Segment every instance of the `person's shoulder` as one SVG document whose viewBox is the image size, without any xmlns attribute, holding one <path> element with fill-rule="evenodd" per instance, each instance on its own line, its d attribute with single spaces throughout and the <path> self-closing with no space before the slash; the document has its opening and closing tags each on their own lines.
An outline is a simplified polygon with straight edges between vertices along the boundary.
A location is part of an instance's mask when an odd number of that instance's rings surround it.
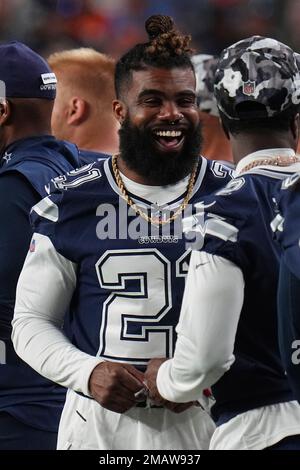
<svg viewBox="0 0 300 470">
<path fill-rule="evenodd" d="M 89 150 L 79 149 L 79 156 L 81 164 L 84 165 L 94 162 L 100 162 L 104 161 L 110 157 L 112 156 L 106 153 L 100 152 L 98 152 Z"/>
<path fill-rule="evenodd" d="M 243 176 L 239 176 L 228 181 L 228 183 L 202 199 L 196 206 L 197 210 L 196 217 L 198 223 L 202 224 L 202 231 L 207 237 L 208 233 L 211 237 L 216 237 L 226 242 L 227 241 L 236 242 L 238 233 L 247 225 L 250 226 L 249 219 L 255 218 L 256 211 L 259 211 L 258 207 L 257 198 L 251 187 Z"/>
<path fill-rule="evenodd" d="M 65 220 L 75 219 L 95 209 L 99 201 L 106 199 L 109 188 L 102 162 L 93 162 L 59 176 L 52 179 L 47 188 L 48 196 L 41 200 L 37 205 L 33 207 L 33 213 L 52 222 L 61 222 Z"/>
<path fill-rule="evenodd" d="M 283 232 L 283 236 L 287 239 L 287 234 L 295 233 L 294 242 L 298 244 L 299 235 L 300 213 L 300 172 L 297 172 L 277 184 L 274 189 L 273 200 L 275 206 L 274 213 L 275 211 L 275 216 L 272 222 L 271 227 L 274 232 Z"/>
<path fill-rule="evenodd" d="M 232 179 L 228 180 L 226 184 L 222 187 L 214 192 L 214 195 L 216 199 L 218 206 L 223 207 L 226 211 L 228 207 L 232 214 L 232 208 L 236 206 L 243 208 L 247 202 L 247 206 L 257 203 L 257 197 L 256 193 L 255 188 L 250 180 L 242 175 L 235 175 Z"/>
<path fill-rule="evenodd" d="M 248 205 L 244 203 L 245 197 L 245 190 L 246 181 L 242 178 L 235 178 L 229 180 L 227 184 L 222 186 L 213 192 L 203 197 L 195 204 L 196 212 L 193 216 L 184 220 L 184 231 L 189 233 L 196 231 L 203 234 L 205 239 L 215 240 L 214 246 L 218 238 L 218 245 L 230 242 L 236 243 L 239 231 L 246 223 L 248 216 Z"/>
<path fill-rule="evenodd" d="M 51 192 L 63 191 L 67 194 L 79 192 L 89 192 L 93 190 L 96 182 L 99 183 L 99 180 L 105 178 L 105 174 L 102 161 L 89 163 L 76 169 L 68 171 L 66 174 L 58 176 L 51 181 Z M 100 185 L 97 185 L 98 190 Z"/>
<path fill-rule="evenodd" d="M 209 160 L 202 156 L 200 156 L 199 159 L 198 169 L 195 180 L 194 187 L 194 199 L 202 198 L 214 192 L 223 187 L 232 179 L 233 175 L 232 169 L 229 168 L 217 161 Z"/>
<path fill-rule="evenodd" d="M 47 194 L 44 187 L 51 179 L 78 167 L 80 164 L 78 150 L 75 145 L 65 141 L 58 141 L 52 136 L 41 136 L 24 139 L 14 144 L 10 152 L 5 152 L 4 158 L 6 159 L 0 170 L 0 174 L 15 171 L 20 173 L 25 176 L 35 189 L 39 192 L 42 197 Z"/>
<path fill-rule="evenodd" d="M 234 169 L 232 165 L 222 161 L 218 160 L 210 160 L 202 156 L 202 161 L 206 168 L 207 173 L 212 175 L 214 178 L 224 181 L 222 182 L 226 182 L 230 180 L 234 177 Z"/>
<path fill-rule="evenodd" d="M 297 201 L 297 205 L 300 201 L 300 171 L 291 175 L 282 181 L 276 184 L 274 191 L 274 195 L 281 207 L 284 210 L 296 201 Z"/>
</svg>

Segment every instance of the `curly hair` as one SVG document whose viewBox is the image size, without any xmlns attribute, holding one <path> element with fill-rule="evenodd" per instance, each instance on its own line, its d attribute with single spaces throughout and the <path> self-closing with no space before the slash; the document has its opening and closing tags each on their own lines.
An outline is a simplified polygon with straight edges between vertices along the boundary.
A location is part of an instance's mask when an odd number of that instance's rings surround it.
<svg viewBox="0 0 300 470">
<path fill-rule="evenodd" d="M 138 44 L 131 49 L 124 55 L 119 60 L 116 65 L 115 76 L 115 88 L 117 97 L 120 97 L 125 88 L 130 85 L 132 78 L 132 72 L 146 69 L 152 67 L 169 69 L 177 67 L 194 69 L 190 58 L 193 51 L 189 46 L 192 37 L 188 35 L 182 35 L 176 28 L 172 17 L 161 15 L 153 15 L 146 20 L 145 27 L 149 40 L 147 43 Z"/>
</svg>

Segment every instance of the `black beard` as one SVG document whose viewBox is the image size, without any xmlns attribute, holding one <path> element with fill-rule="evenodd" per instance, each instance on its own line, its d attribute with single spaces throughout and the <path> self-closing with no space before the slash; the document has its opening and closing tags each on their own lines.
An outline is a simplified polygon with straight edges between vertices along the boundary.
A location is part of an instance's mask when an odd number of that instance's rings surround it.
<svg viewBox="0 0 300 470">
<path fill-rule="evenodd" d="M 157 150 L 153 143 L 153 134 L 150 130 L 144 129 L 142 130 L 131 123 L 128 115 L 122 125 L 119 131 L 120 141 L 120 150 L 122 159 L 128 168 L 135 171 L 141 176 L 146 179 L 149 185 L 153 185 L 164 186 L 176 183 L 191 173 L 195 163 L 199 157 L 202 141 L 201 126 L 200 122 L 196 129 L 190 130 L 186 133 L 183 147 L 181 151 L 168 154 L 165 155 Z"/>
</svg>

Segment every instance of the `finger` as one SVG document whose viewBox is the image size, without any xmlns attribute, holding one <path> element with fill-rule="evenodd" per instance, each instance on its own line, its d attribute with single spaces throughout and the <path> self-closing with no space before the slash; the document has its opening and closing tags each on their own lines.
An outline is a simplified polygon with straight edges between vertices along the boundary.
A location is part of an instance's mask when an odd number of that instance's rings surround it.
<svg viewBox="0 0 300 470">
<path fill-rule="evenodd" d="M 122 385 L 126 390 L 131 392 L 134 399 L 134 394 L 144 388 L 144 386 L 143 381 L 138 378 L 131 373 L 127 368 L 128 367 L 124 367 L 120 374 L 119 381 L 120 379 L 120 385 Z M 142 373 L 142 377 L 143 379 L 143 375 Z"/>
<path fill-rule="evenodd" d="M 122 364 L 123 367 L 132 375 L 143 384 L 145 378 L 144 373 L 143 373 L 139 370 L 133 366 L 129 364 Z"/>
</svg>

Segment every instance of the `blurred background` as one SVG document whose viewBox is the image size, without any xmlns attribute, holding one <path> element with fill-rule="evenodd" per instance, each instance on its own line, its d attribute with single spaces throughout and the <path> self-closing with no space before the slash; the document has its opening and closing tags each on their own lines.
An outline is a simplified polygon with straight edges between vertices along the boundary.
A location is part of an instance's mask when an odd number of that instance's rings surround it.
<svg viewBox="0 0 300 470">
<path fill-rule="evenodd" d="M 102 52 L 108 53 L 116 58 L 136 43 L 145 41 L 144 20 L 153 13 L 159 13 L 171 15 L 182 32 L 191 34 L 193 38 L 193 45 L 197 53 L 219 53 L 223 48 L 240 39 L 256 34 L 273 37 L 286 43 L 300 53 L 300 0 L 0 0 L 0 41 L 19 39 L 46 57 L 54 51 L 81 46 L 91 46 Z"/>
</svg>

